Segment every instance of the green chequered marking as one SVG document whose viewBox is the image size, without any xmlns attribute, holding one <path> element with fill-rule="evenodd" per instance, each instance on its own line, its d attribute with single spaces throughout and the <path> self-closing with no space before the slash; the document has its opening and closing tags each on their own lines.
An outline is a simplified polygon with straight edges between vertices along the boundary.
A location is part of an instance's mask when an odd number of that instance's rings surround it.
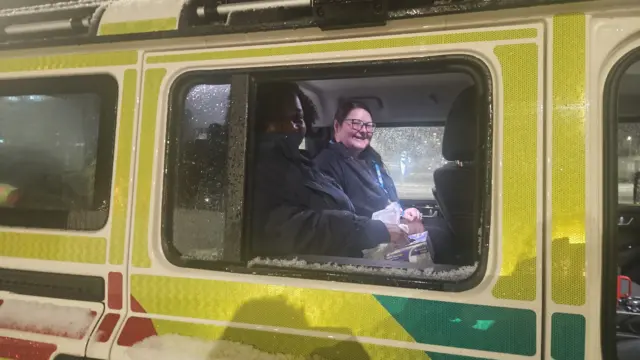
<svg viewBox="0 0 640 360">
<path fill-rule="evenodd" d="M 292 329 L 304 331 L 308 330 L 368 338 L 392 340 L 406 344 L 410 347 L 416 343 L 534 356 L 536 349 L 536 314 L 531 310 L 414 299 L 321 289 L 312 289 L 287 286 L 135 274 L 130 277 L 131 294 L 149 314 L 257 325 L 268 328 Z M 215 334 L 200 337 L 215 339 Z M 186 336 L 196 336 L 185 331 Z M 179 326 L 171 326 L 171 332 Z"/>
<path fill-rule="evenodd" d="M 551 357 L 555 360 L 585 360 L 585 354 L 586 320 L 584 316 L 576 314 L 554 313 L 552 317 L 551 325 L 552 329 L 551 340 Z"/>
<path fill-rule="evenodd" d="M 174 30 L 177 29 L 177 18 L 173 17 L 174 18 L 168 18 L 144 20 L 124 22 L 107 23 L 101 24 L 98 33 L 99 36 L 116 35 L 143 33 Z"/>
<path fill-rule="evenodd" d="M 363 40 L 330 42 L 295 45 L 276 47 L 213 51 L 193 53 L 151 56 L 147 60 L 147 64 L 154 64 L 178 62 L 220 60 L 227 59 L 308 54 L 342 51 L 368 50 L 375 49 L 448 44 L 526 39 L 532 39 L 537 37 L 537 29 L 530 28 L 522 29 L 500 30 L 478 32 L 449 33 L 408 37 L 376 38 Z"/>
<path fill-rule="evenodd" d="M 376 298 L 395 319 L 417 342 L 427 344 L 530 356 L 536 354 L 536 315 L 534 311 L 529 310 L 436 301 L 375 295 Z"/>
</svg>

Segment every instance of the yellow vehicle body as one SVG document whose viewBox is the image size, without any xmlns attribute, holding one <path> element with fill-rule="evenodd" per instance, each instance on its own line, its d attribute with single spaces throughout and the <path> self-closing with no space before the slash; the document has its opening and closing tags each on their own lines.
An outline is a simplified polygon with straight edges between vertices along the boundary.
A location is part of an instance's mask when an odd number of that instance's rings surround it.
<svg viewBox="0 0 640 360">
<path fill-rule="evenodd" d="M 19 359 L 89 358 L 94 359 L 137 359 L 134 345 L 152 337 L 177 336 L 174 345 L 163 344 L 158 353 L 184 354 L 220 339 L 251 346 L 257 351 L 303 358 L 350 359 L 523 359 L 590 360 L 603 359 L 601 319 L 603 263 L 603 116 L 605 80 L 620 59 L 640 46 L 640 5 L 632 1 L 595 1 L 392 20 L 384 26 L 325 31 L 314 28 L 180 37 L 154 37 L 153 33 L 169 33 L 179 28 L 182 1 L 165 0 L 158 2 L 124 1 L 105 8 L 94 37 L 113 37 L 113 41 L 0 50 L 0 83 L 80 76 L 109 75 L 117 84 L 115 134 L 109 195 L 103 225 L 92 229 L 71 229 L 74 222 L 91 222 L 93 214 L 69 214 L 67 229 L 0 224 L 0 267 L 6 282 L 0 288 L 0 346 L 0 358 Z M 184 74 L 201 71 L 222 74 L 239 69 L 262 69 L 398 59 L 427 58 L 454 55 L 471 56 L 486 66 L 490 74 L 493 143 L 490 234 L 484 249 L 486 256 L 476 286 L 457 292 L 271 275 L 267 272 L 181 267 L 168 259 L 162 240 L 166 138 L 173 84 Z M 47 329 L 38 328 L 37 314 L 51 314 Z M 78 325 L 56 328 L 56 321 L 63 324 L 66 315 Z M 0 189 L 0 207 L 8 196 Z M 125 38 L 137 34 L 149 34 L 148 38 Z M 87 278 L 79 283 L 65 275 Z M 57 289 L 39 292 L 48 284 Z M 40 279 L 38 273 L 54 277 Z"/>
</svg>

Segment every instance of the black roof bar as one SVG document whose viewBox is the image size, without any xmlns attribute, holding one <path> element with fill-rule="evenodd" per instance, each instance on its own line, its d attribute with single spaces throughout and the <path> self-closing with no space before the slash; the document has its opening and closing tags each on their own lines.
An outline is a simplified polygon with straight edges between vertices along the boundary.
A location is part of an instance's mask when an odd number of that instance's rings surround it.
<svg viewBox="0 0 640 360">
<path fill-rule="evenodd" d="M 271 9 L 276 8 L 297 8 L 312 7 L 311 0 L 263 0 L 259 1 L 242 2 L 227 4 L 219 4 L 213 9 L 208 8 L 206 5 L 199 6 L 196 11 L 198 17 L 205 18 L 209 13 L 214 12 L 218 15 L 224 16 L 234 12 L 247 11 L 254 11 Z"/>
<path fill-rule="evenodd" d="M 391 20 L 517 8 L 568 3 L 589 2 L 593 0 L 250 0 L 185 0 L 177 30 L 104 36 L 96 36 L 101 14 L 112 0 L 1 0 L 4 6 L 0 11 L 0 49 L 45 47 L 52 46 L 174 38 L 317 27 L 324 30 L 382 25 Z"/>
</svg>

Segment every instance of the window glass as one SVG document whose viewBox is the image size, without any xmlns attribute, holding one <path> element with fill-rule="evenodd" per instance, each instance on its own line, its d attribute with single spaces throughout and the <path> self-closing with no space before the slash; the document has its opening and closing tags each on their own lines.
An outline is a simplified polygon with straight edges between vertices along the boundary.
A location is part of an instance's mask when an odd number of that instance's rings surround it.
<svg viewBox="0 0 640 360">
<path fill-rule="evenodd" d="M 94 201 L 94 188 L 99 130 L 100 110 L 100 97 L 95 94 L 66 94 L 53 96 L 45 95 L 10 96 L 0 97 L 0 168 L 0 182 L 20 192 L 20 196 L 14 196 L 11 202 L 0 203 L 0 206 L 14 206 L 27 209 L 62 210 L 83 210 L 91 208 Z"/>
<path fill-rule="evenodd" d="M 176 151 L 173 156 L 177 158 L 175 173 L 175 185 L 169 188 L 174 197 L 172 213 L 172 244 L 183 257 L 200 259 L 217 260 L 222 254 L 225 227 L 226 183 L 228 144 L 227 146 L 228 129 L 227 118 L 228 113 L 230 84 L 200 84 L 190 88 L 184 100 L 184 111 L 181 117 L 174 119 L 178 136 L 175 146 Z"/>
<path fill-rule="evenodd" d="M 619 203 L 624 204 L 634 204 L 633 182 L 636 175 L 640 170 L 640 122 L 634 123 L 620 123 L 618 127 L 618 175 Z"/>
<path fill-rule="evenodd" d="M 252 166 L 247 174 L 255 180 L 247 194 L 249 204 L 247 216 L 251 227 L 251 266 L 262 266 L 373 274 L 393 274 L 407 278 L 438 279 L 442 276 L 457 280 L 470 276 L 475 271 L 479 214 L 474 211 L 481 186 L 475 174 L 477 168 L 465 163 L 451 168 L 440 181 L 439 200 L 447 202 L 450 218 L 446 218 L 433 200 L 434 172 L 448 164 L 443 157 L 443 134 L 452 105 L 459 97 L 467 110 L 455 115 L 455 121 L 463 121 L 475 132 L 467 132 L 464 125 L 457 124 L 467 142 L 481 141 L 482 137 L 472 135 L 480 129 L 471 78 L 463 74 L 439 74 L 439 81 L 448 85 L 436 88 L 430 75 L 329 79 L 326 73 L 322 80 L 311 79 L 294 82 L 258 82 L 255 102 L 252 109 L 256 131 Z M 333 141 L 322 144 L 321 137 L 315 137 L 310 159 L 300 155 L 302 127 L 331 130 Z M 411 220 L 400 218 L 403 210 L 418 214 Z M 311 88 L 320 102 L 316 102 L 302 90 Z M 418 125 L 420 120 L 429 119 L 435 126 Z M 392 203 L 405 207 L 393 215 Z M 464 153 L 467 144 L 452 143 L 453 147 L 465 147 L 457 154 Z M 402 241 L 402 229 L 406 229 L 410 238 Z M 327 119 L 326 113 L 336 114 Z"/>
<path fill-rule="evenodd" d="M 627 69 L 620 79 L 617 91 L 618 96 L 616 105 L 617 121 L 617 144 L 609 144 L 608 151 L 617 152 L 618 211 L 615 217 L 617 234 L 617 247 L 611 250 L 617 253 L 617 263 L 609 264 L 617 270 L 617 292 L 615 328 L 606 329 L 603 334 L 607 331 L 614 332 L 616 338 L 617 358 L 621 360 L 629 360 L 636 359 L 640 345 L 640 300 L 640 223 L 638 215 L 640 199 L 634 198 L 640 190 L 640 116 L 640 60 Z M 609 236 L 605 234 L 605 243 L 611 243 Z"/>
<path fill-rule="evenodd" d="M 4 80 L 0 82 L 0 225 L 7 226 L 70 230 L 98 230 L 106 224 L 109 217 L 113 167 L 118 98 L 118 81 L 109 75 L 83 75 L 65 77 Z"/>
<path fill-rule="evenodd" d="M 378 127 L 372 140 L 371 144 L 380 154 L 391 176 L 394 180 L 400 199 L 420 200 L 433 199 L 433 194 L 432 190 L 434 186 L 433 172 L 447 162 L 442 155 L 442 139 L 444 131 L 444 126 L 414 127 Z"/>
</svg>

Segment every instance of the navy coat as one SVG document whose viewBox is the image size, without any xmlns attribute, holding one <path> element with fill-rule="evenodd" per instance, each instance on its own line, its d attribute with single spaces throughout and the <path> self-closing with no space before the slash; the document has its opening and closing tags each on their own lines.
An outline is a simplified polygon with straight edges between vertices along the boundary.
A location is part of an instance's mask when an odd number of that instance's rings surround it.
<svg viewBox="0 0 640 360">
<path fill-rule="evenodd" d="M 253 242 L 254 254 L 264 256 L 311 255 L 363 257 L 362 251 L 390 241 L 389 233 L 382 222 L 356 215 L 354 207 L 348 197 L 334 181 L 316 168 L 313 162 L 297 149 L 296 142 L 282 135 L 267 135 L 259 141 L 257 150 L 252 210 Z"/>
<path fill-rule="evenodd" d="M 321 171 L 333 178 L 342 188 L 353 204 L 358 215 L 370 218 L 373 213 L 383 209 L 391 202 L 398 202 L 398 197 L 394 182 L 380 163 L 379 163 L 383 186 L 381 187 L 374 165 L 374 160 L 365 152 L 358 158 L 353 157 L 342 143 L 336 143 L 332 142 L 314 159 Z"/>
</svg>

